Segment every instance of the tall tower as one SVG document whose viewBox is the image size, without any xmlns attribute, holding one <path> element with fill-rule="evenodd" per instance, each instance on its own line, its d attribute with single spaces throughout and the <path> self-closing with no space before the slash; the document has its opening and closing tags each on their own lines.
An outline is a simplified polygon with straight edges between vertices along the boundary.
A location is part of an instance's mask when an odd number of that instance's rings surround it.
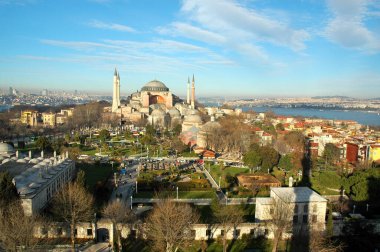
<svg viewBox="0 0 380 252">
<path fill-rule="evenodd" d="M 120 78 L 119 73 L 118 73 L 116 68 L 115 67 L 113 82 L 113 97 L 112 108 L 112 112 L 116 112 L 118 109 L 120 105 Z"/>
<path fill-rule="evenodd" d="M 187 89 L 187 103 L 189 106 L 190 102 L 190 79 L 188 76 Z"/>
<path fill-rule="evenodd" d="M 191 108 L 194 109 L 195 107 L 195 84 L 194 73 L 193 75 L 192 81 L 191 94 Z"/>
</svg>

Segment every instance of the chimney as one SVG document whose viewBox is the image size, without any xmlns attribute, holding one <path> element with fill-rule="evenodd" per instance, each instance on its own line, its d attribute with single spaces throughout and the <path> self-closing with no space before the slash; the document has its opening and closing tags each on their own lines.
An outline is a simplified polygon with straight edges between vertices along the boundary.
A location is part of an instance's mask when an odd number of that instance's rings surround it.
<svg viewBox="0 0 380 252">
<path fill-rule="evenodd" d="M 32 153 L 30 149 L 29 151 L 29 159 L 33 158 L 32 157 Z"/>
<path fill-rule="evenodd" d="M 44 151 L 42 149 L 41 153 L 41 157 L 44 158 Z"/>
<path fill-rule="evenodd" d="M 16 153 L 16 157 L 19 158 L 19 151 L 17 149 Z"/>
</svg>

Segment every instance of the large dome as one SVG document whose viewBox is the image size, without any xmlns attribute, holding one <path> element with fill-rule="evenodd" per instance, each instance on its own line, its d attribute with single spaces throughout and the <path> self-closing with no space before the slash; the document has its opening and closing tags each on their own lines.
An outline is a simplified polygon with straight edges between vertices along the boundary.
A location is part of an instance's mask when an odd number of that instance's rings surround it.
<svg viewBox="0 0 380 252">
<path fill-rule="evenodd" d="M 169 87 L 168 89 L 165 84 L 157 80 L 154 80 L 147 83 L 142 87 L 141 91 L 169 91 Z"/>
</svg>

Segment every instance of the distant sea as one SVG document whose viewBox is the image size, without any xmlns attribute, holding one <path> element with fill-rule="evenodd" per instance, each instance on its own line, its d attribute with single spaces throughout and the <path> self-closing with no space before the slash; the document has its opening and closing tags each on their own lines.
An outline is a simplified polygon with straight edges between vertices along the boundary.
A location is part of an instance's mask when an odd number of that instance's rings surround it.
<svg viewBox="0 0 380 252">
<path fill-rule="evenodd" d="M 254 106 L 252 107 L 245 106 L 241 107 L 243 111 L 253 110 L 256 112 L 266 112 L 270 110 L 279 115 L 291 116 L 312 117 L 328 119 L 337 120 L 353 120 L 363 125 L 369 125 L 380 126 L 380 116 L 377 111 L 376 113 L 364 111 L 348 110 L 337 110 L 323 109 L 301 108 L 294 108 L 274 107 L 270 107 Z M 205 106 L 217 106 L 217 104 L 205 104 Z"/>
</svg>

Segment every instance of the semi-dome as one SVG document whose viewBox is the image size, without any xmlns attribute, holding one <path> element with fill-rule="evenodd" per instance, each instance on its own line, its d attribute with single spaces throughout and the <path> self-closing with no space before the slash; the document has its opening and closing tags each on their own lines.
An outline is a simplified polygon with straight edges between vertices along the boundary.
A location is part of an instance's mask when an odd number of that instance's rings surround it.
<svg viewBox="0 0 380 252">
<path fill-rule="evenodd" d="M 6 143 L 0 143 L 0 154 L 4 154 L 2 153 L 7 154 L 14 153 L 14 148 L 10 145 Z"/>
<path fill-rule="evenodd" d="M 174 107 L 172 108 L 168 111 L 168 115 L 169 114 L 171 118 L 180 117 L 181 117 L 180 111 Z"/>
<path fill-rule="evenodd" d="M 202 124 L 202 120 L 200 116 L 196 114 L 192 114 L 187 116 L 186 115 L 184 122 L 187 123 L 198 124 Z"/>
<path fill-rule="evenodd" d="M 169 87 L 168 89 L 165 84 L 160 81 L 156 80 L 154 80 L 147 83 L 142 87 L 141 91 L 169 91 Z"/>
<path fill-rule="evenodd" d="M 165 117 L 165 112 L 161 109 L 154 109 L 151 114 L 152 117 Z"/>
</svg>

